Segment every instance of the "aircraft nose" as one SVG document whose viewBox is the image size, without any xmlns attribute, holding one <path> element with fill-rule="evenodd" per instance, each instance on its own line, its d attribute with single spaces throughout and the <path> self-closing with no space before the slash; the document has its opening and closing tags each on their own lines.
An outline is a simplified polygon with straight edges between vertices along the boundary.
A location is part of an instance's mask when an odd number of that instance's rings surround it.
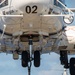
<svg viewBox="0 0 75 75">
<path fill-rule="evenodd" d="M 42 11 L 45 5 L 47 8 L 48 4 L 49 6 L 53 3 L 49 1 L 53 1 L 51 0 L 45 0 L 47 1 L 43 0 L 23 0 L 17 1 L 19 0 L 12 0 L 14 1 L 13 4 L 14 2 L 13 6 L 15 3 L 15 7 L 20 10 L 24 12 L 26 11 L 27 12 L 31 12 L 32 11 L 33 12 L 37 10 L 38 11 Z"/>
<path fill-rule="evenodd" d="M 17 3 L 19 4 L 15 5 L 16 8 L 23 12 L 28 14 L 31 13 L 37 13 L 37 11 L 41 11 L 43 7 L 43 4 L 39 3 L 32 2 L 28 2 L 24 3 L 26 2 L 20 2 L 22 3 Z"/>
</svg>

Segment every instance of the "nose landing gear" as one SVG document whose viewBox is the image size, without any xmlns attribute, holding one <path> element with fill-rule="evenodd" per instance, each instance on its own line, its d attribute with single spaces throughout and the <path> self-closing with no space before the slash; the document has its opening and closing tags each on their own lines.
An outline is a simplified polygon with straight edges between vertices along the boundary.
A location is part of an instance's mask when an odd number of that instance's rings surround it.
<svg viewBox="0 0 75 75">
<path fill-rule="evenodd" d="M 29 51 L 27 52 L 28 51 L 23 51 L 22 54 L 22 67 L 28 67 L 28 75 L 30 75 L 31 72 L 32 60 L 34 60 L 34 65 L 35 67 L 39 67 L 40 65 L 40 53 L 37 49 L 34 53 L 34 59 L 32 56 L 33 53 L 32 52 L 33 47 L 32 49 L 33 45 L 33 41 L 31 37 L 29 39 Z M 28 54 L 28 52 L 29 52 L 29 53 Z"/>
</svg>

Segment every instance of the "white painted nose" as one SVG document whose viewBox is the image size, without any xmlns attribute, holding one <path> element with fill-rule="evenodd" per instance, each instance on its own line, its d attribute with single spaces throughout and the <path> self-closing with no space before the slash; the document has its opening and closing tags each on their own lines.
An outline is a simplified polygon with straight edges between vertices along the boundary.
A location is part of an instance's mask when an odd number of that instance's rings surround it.
<svg viewBox="0 0 75 75">
<path fill-rule="evenodd" d="M 20 10 L 24 12 L 30 13 L 31 12 L 36 12 L 37 9 L 37 11 L 41 11 L 45 8 L 43 7 L 50 7 L 50 5 L 53 5 L 53 0 L 13 0 L 13 2 L 12 2 L 14 6 L 15 7 Z"/>
</svg>

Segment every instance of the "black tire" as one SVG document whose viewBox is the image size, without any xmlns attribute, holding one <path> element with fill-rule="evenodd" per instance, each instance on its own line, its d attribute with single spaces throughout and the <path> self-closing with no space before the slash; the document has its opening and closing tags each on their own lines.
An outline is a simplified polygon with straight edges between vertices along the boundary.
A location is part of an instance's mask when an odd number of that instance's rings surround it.
<svg viewBox="0 0 75 75">
<path fill-rule="evenodd" d="M 39 51 L 35 51 L 34 54 L 34 65 L 35 67 L 39 67 L 40 65 L 40 52 Z"/>
<path fill-rule="evenodd" d="M 69 65 L 70 69 L 69 67 L 70 73 L 70 75 L 75 75 L 75 58 L 71 58 L 70 61 L 70 67 Z"/>
<path fill-rule="evenodd" d="M 27 51 L 23 51 L 22 54 L 22 67 L 27 67 L 28 65 L 28 52 Z"/>
</svg>

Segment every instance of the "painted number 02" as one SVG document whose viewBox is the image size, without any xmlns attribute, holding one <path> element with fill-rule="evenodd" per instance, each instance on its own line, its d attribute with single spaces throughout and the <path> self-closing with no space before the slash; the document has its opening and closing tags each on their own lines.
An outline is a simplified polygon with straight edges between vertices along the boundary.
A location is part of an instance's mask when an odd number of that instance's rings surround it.
<svg viewBox="0 0 75 75">
<path fill-rule="evenodd" d="M 37 13 L 37 6 L 35 4 L 34 6 L 30 7 L 32 6 L 26 6 L 25 10 L 27 14 L 28 12 L 28 14 L 33 13 L 33 14 Z"/>
</svg>

